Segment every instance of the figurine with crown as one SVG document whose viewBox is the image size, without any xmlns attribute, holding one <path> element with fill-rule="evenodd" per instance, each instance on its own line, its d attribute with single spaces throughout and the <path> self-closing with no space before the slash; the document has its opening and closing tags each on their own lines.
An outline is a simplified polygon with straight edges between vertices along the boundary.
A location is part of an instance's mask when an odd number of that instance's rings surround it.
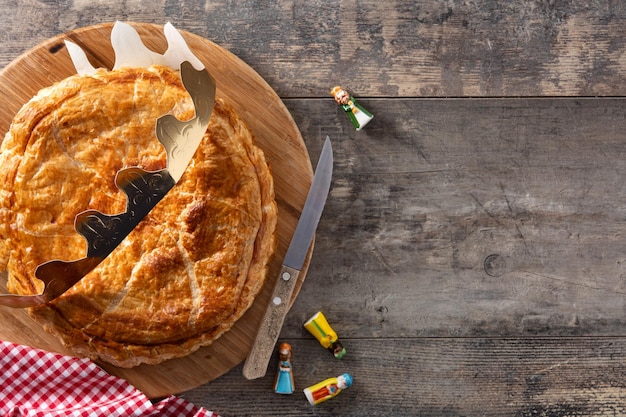
<svg viewBox="0 0 626 417">
<path fill-rule="evenodd" d="M 331 95 L 333 95 L 336 101 L 343 109 L 346 113 L 357 131 L 361 130 L 364 126 L 372 120 L 373 115 L 357 102 L 346 90 L 339 86 L 335 86 L 331 91 Z"/>
</svg>

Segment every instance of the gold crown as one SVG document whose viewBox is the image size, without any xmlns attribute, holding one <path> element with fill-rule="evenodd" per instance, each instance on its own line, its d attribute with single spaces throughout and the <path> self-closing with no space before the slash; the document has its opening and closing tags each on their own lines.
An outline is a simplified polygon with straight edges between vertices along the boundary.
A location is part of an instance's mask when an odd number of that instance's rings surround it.
<svg viewBox="0 0 626 417">
<path fill-rule="evenodd" d="M 344 89 L 340 86 L 336 86 L 331 90 L 330 94 L 334 96 L 340 91 Z"/>
</svg>

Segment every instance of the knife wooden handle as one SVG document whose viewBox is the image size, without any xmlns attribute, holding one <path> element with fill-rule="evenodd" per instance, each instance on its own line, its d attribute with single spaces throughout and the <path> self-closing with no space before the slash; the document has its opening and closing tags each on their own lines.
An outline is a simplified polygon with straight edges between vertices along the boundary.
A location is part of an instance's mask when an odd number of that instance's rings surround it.
<svg viewBox="0 0 626 417">
<path fill-rule="evenodd" d="M 263 377 L 266 373 L 269 362 L 272 355 L 287 313 L 289 308 L 291 297 L 297 282 L 300 271 L 283 265 L 275 284 L 272 295 L 250 352 L 243 367 L 243 375 L 248 379 L 254 379 Z"/>
</svg>

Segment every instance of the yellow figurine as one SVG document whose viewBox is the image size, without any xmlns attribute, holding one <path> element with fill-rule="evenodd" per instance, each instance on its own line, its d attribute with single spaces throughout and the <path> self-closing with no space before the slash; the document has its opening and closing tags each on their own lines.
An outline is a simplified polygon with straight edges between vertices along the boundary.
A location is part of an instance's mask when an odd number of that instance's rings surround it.
<svg viewBox="0 0 626 417">
<path fill-rule="evenodd" d="M 318 312 L 305 323 L 304 326 L 320 343 L 323 347 L 331 351 L 336 358 L 340 359 L 345 355 L 346 350 L 338 340 L 337 334 L 330 326 L 322 312 Z"/>
<path fill-rule="evenodd" d="M 372 120 L 373 115 L 356 101 L 347 91 L 340 86 L 336 86 L 332 88 L 330 93 L 348 116 L 354 127 L 357 131 L 361 130 L 364 126 Z"/>
<path fill-rule="evenodd" d="M 353 381 L 351 376 L 347 372 L 335 378 L 329 378 L 319 383 L 304 389 L 304 394 L 311 405 L 316 405 L 337 395 L 343 390 L 351 386 Z"/>
</svg>

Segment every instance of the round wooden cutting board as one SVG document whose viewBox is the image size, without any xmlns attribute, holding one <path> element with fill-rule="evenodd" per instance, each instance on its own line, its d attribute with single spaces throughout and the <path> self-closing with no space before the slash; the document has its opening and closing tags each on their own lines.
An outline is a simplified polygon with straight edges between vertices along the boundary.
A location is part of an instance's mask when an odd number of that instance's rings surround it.
<svg viewBox="0 0 626 417">
<path fill-rule="evenodd" d="M 256 143 L 265 153 L 274 175 L 276 200 L 278 205 L 278 247 L 270 265 L 267 283 L 253 305 L 231 330 L 210 346 L 203 348 L 184 358 L 170 360 L 158 365 L 142 365 L 128 370 L 103 363 L 98 363 L 111 374 L 124 378 L 152 398 L 175 394 L 197 387 L 225 373 L 243 361 L 250 349 L 288 245 L 294 230 L 312 180 L 313 171 L 308 153 L 296 124 L 280 99 L 273 90 L 255 71 L 234 55 L 202 37 L 181 31 L 191 50 L 205 65 L 217 82 L 217 94 L 230 103 L 248 124 L 254 134 Z M 63 41 L 67 39 L 81 46 L 94 66 L 112 68 L 115 56 L 110 45 L 112 23 L 88 27 L 69 32 L 44 42 L 18 58 L 0 72 L 0 133 L 3 137 L 18 109 L 41 89 L 74 74 L 75 70 Z M 47 333 L 22 310 L 0 306 L 0 339 L 60 353 L 72 355 L 55 337 Z M 162 54 L 168 48 L 161 25 L 132 23 L 147 47 Z M 306 274 L 311 253 L 311 248 L 292 301 L 297 294 Z M 6 292 L 6 273 L 0 276 L 0 291 Z"/>
</svg>

